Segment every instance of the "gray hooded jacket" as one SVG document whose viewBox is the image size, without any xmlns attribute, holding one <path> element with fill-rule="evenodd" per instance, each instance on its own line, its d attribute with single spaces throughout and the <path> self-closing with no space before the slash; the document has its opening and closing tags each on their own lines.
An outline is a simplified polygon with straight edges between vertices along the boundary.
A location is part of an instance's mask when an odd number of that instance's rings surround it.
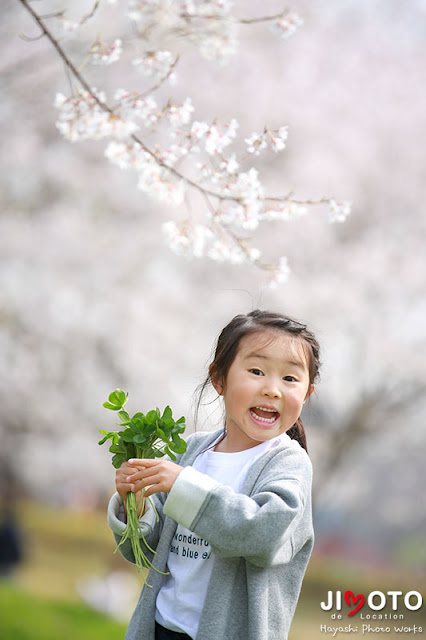
<svg viewBox="0 0 426 640">
<path fill-rule="evenodd" d="M 153 496 L 160 520 L 157 524 L 152 508 L 143 518 L 143 533 L 149 545 L 157 550 L 155 556 L 144 547 L 146 554 L 160 571 L 167 571 L 168 554 L 178 522 L 209 542 L 215 555 L 213 568 L 196 640 L 287 640 L 290 627 L 313 544 L 311 501 L 312 467 L 308 456 L 296 441 L 287 438 L 283 444 L 264 453 L 250 466 L 241 494 L 190 467 L 196 457 L 218 438 L 220 432 L 204 433 L 190 435 L 186 452 L 176 462 L 185 468 L 178 477 L 169 494 L 160 493 Z M 152 588 L 144 586 L 124 640 L 154 640 L 156 596 L 166 578 L 152 568 L 147 579 Z M 124 529 L 122 500 L 115 493 L 108 506 L 108 522 L 118 543 Z M 132 563 L 135 559 L 128 541 L 120 547 L 121 554 Z"/>
</svg>

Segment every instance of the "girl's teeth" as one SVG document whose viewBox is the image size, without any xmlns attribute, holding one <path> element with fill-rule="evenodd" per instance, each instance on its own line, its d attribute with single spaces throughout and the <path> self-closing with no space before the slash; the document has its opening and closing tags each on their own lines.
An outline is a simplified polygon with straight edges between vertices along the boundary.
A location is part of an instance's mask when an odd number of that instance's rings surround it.
<svg viewBox="0 0 426 640">
<path fill-rule="evenodd" d="M 258 420 L 268 423 L 272 423 L 276 421 L 276 413 L 277 412 L 273 411 L 274 415 L 271 418 L 261 417 L 252 410 L 250 410 L 251 414 Z"/>
</svg>

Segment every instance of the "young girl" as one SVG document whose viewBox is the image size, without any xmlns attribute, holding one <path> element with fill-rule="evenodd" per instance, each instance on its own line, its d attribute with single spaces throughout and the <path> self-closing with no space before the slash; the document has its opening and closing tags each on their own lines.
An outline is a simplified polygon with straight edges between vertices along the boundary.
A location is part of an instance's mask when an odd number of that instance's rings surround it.
<svg viewBox="0 0 426 640">
<path fill-rule="evenodd" d="M 224 431 L 195 433 L 189 437 L 187 450 L 175 463 L 165 459 L 135 459 L 123 464 L 116 474 L 116 493 L 110 501 L 107 519 L 118 542 L 125 526 L 124 501 L 128 491 L 139 492 L 146 487 L 145 496 L 151 496 L 159 516 L 159 523 L 150 504 L 141 518 L 145 539 L 156 554 L 144 547 L 144 551 L 159 572 L 151 569 L 147 580 L 151 587 L 144 586 L 126 634 L 126 640 L 194 639 L 199 640 L 286 640 L 313 545 L 311 506 L 311 465 L 307 452 L 305 433 L 300 416 L 304 402 L 312 393 L 319 366 L 319 346 L 313 334 L 302 324 L 279 314 L 257 310 L 245 315 L 238 315 L 224 328 L 218 339 L 215 355 L 200 394 L 211 384 L 223 399 L 226 417 Z M 119 547 L 125 558 L 134 562 L 130 542 Z"/>
</svg>

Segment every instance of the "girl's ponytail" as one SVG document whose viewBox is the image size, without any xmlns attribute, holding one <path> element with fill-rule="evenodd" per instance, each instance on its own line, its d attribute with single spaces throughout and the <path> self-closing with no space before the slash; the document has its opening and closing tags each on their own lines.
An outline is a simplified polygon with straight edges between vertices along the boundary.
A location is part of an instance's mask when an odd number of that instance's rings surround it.
<svg viewBox="0 0 426 640">
<path fill-rule="evenodd" d="M 304 450 L 308 451 L 307 447 L 307 443 L 305 431 L 302 419 L 299 417 L 296 422 L 286 433 L 291 439 L 295 439 L 300 445 Z"/>
</svg>

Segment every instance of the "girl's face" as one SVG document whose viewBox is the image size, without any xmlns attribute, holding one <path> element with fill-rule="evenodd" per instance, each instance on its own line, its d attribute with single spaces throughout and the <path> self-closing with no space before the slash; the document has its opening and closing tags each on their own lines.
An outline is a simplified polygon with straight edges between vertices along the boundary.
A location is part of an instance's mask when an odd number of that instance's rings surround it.
<svg viewBox="0 0 426 640">
<path fill-rule="evenodd" d="M 216 391 L 224 397 L 226 415 L 227 435 L 223 443 L 223 449 L 229 452 L 245 450 L 277 436 L 291 428 L 300 415 L 305 399 L 312 393 L 314 386 L 310 384 L 307 357 L 301 340 L 283 332 L 266 331 L 250 334 L 242 338 L 235 358 L 230 367 L 225 384 L 214 383 Z"/>
</svg>

